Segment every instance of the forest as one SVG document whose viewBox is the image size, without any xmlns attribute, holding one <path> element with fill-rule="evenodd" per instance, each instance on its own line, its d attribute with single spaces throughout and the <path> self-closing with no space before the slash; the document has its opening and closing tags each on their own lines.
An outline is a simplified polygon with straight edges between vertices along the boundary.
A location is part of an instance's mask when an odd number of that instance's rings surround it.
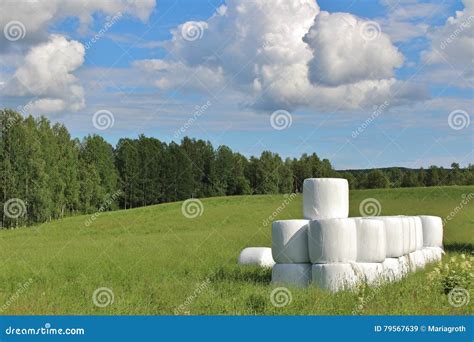
<svg viewBox="0 0 474 342">
<path fill-rule="evenodd" d="M 141 135 L 137 138 L 121 138 L 114 147 L 99 135 L 90 135 L 82 139 L 72 138 L 65 126 L 57 123 L 53 125 L 44 117 L 23 117 L 15 111 L 7 109 L 0 111 L 0 204 L 3 208 L 14 199 L 20 202 L 26 211 L 27 215 L 6 215 L 4 209 L 0 224 L 3 229 L 39 223 L 67 216 L 106 210 L 126 209 L 192 198 L 254 194 L 267 194 L 301 192 L 303 179 L 313 177 L 343 177 L 348 179 L 351 189 L 453 185 L 474 185 L 474 164 L 462 169 L 454 162 L 449 169 L 435 166 L 425 169 L 388 168 L 383 169 L 336 171 L 328 159 L 320 159 L 316 153 L 304 154 L 299 158 L 282 158 L 276 153 L 265 151 L 258 157 L 253 156 L 248 158 L 226 146 L 213 147 L 211 142 L 184 137 L 179 144 L 175 142 L 166 143 L 154 138 Z"/>
</svg>

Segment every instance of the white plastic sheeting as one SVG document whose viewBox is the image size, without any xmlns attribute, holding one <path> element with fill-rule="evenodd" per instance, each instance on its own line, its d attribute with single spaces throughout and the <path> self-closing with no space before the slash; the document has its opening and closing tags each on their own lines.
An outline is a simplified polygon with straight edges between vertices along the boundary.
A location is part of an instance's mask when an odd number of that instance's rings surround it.
<svg viewBox="0 0 474 342">
<path fill-rule="evenodd" d="M 353 288 L 357 283 L 358 279 L 351 264 L 347 263 L 327 263 L 323 264 L 312 264 L 312 280 L 315 286 L 333 292 L 337 292 L 341 290 Z"/>
<path fill-rule="evenodd" d="M 441 218 L 434 216 L 423 215 L 419 216 L 421 220 L 422 224 L 423 236 L 423 247 L 442 247 L 443 237 L 443 226 Z"/>
<path fill-rule="evenodd" d="M 410 238 L 409 239 L 409 252 L 411 253 L 417 250 L 416 247 L 416 222 L 414 217 L 412 216 L 408 216 L 409 222 L 409 228 L 410 226 L 409 234 Z"/>
<path fill-rule="evenodd" d="M 416 272 L 414 271 L 420 270 L 424 268 L 426 264 L 425 257 L 424 253 L 420 250 L 409 253 L 408 257 L 409 257 L 410 268 L 411 272 Z"/>
<path fill-rule="evenodd" d="M 384 221 L 375 219 L 363 218 L 353 218 L 356 224 L 357 236 L 357 255 L 356 262 L 383 262 L 386 257 L 386 233 Z"/>
<path fill-rule="evenodd" d="M 276 263 L 288 264 L 289 263 L 309 263 L 308 240 L 308 228 L 309 220 L 280 220 L 278 221 L 274 221 L 272 225 L 272 255 Z"/>
<path fill-rule="evenodd" d="M 348 218 L 349 208 L 349 188 L 347 179 L 331 178 L 310 178 L 304 180 L 303 187 L 303 214 L 305 219 L 311 219 Z"/>
<path fill-rule="evenodd" d="M 342 219 L 330 219 L 314 220 L 310 222 L 308 238 L 308 242 L 310 259 L 312 263 L 320 263 L 355 262 L 357 255 L 357 234 L 355 220 L 347 217 Z"/>
<path fill-rule="evenodd" d="M 278 284 L 290 286 L 303 287 L 307 287 L 311 279 L 311 263 L 296 263 L 294 264 L 274 264 L 272 271 L 272 284 Z"/>
<path fill-rule="evenodd" d="M 409 217 L 403 216 L 399 216 L 402 227 L 403 237 L 403 254 L 401 255 L 407 255 L 410 251 L 410 221 Z"/>
<path fill-rule="evenodd" d="M 272 252 L 271 248 L 265 247 L 249 247 L 242 250 L 238 258 L 238 263 L 244 265 L 256 265 L 262 267 L 268 267 L 268 268 L 272 267 L 275 263 L 272 257 Z"/>
<path fill-rule="evenodd" d="M 384 282 L 384 268 L 382 263 L 363 263 L 360 262 L 352 264 L 352 266 L 356 275 L 360 281 L 362 281 L 370 285 L 378 285 Z"/>
<path fill-rule="evenodd" d="M 398 258 L 400 275 L 403 277 L 405 276 L 411 271 L 410 262 L 408 255 L 405 255 Z"/>
<path fill-rule="evenodd" d="M 423 231 L 421 218 L 418 216 L 416 216 L 414 217 L 415 221 L 415 225 L 416 231 L 415 229 L 416 241 L 416 250 L 422 250 L 423 246 Z"/>
<path fill-rule="evenodd" d="M 403 275 L 401 270 L 400 269 L 400 264 L 398 258 L 387 258 L 382 262 L 383 270 L 383 279 L 386 281 L 390 282 L 397 281 L 401 279 Z"/>
<path fill-rule="evenodd" d="M 404 226 L 403 222 L 404 217 L 394 216 L 381 216 L 379 217 L 372 217 L 369 219 L 379 220 L 383 221 L 385 229 L 386 235 L 386 257 L 399 257 L 405 254 L 405 248 L 408 248 L 408 237 L 405 242 L 405 234 L 409 232 L 408 223 L 405 223 L 406 227 Z"/>
<path fill-rule="evenodd" d="M 439 247 L 423 247 L 422 251 L 424 255 L 426 263 L 436 263 L 440 261 L 441 261 L 444 251 Z"/>
</svg>

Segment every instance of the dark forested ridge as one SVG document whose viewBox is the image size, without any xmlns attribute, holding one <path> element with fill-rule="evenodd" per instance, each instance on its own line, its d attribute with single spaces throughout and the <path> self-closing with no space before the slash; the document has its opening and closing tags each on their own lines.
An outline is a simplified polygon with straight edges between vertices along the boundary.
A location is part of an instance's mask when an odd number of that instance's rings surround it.
<svg viewBox="0 0 474 342">
<path fill-rule="evenodd" d="M 265 194 L 301 192 L 303 180 L 310 177 L 343 177 L 349 180 L 351 188 L 371 188 L 474 184 L 474 165 L 462 169 L 454 162 L 450 170 L 433 166 L 426 170 L 416 170 L 397 168 L 367 170 L 335 171 L 328 159 L 321 159 L 314 153 L 310 155 L 304 154 L 298 159 L 283 159 L 276 153 L 265 151 L 258 157 L 247 158 L 225 146 L 213 147 L 210 142 L 185 137 L 179 144 L 172 142 L 168 144 L 157 139 L 141 135 L 135 139 L 123 138 L 114 147 L 97 135 L 90 135 L 81 140 L 72 139 L 66 128 L 59 124 L 52 125 L 46 118 L 23 117 L 12 110 L 2 110 L 0 114 L 0 205 L 4 208 L 0 223 L 3 228 L 42 222 L 70 215 L 122 208 L 131 208 L 197 197 L 252 194 Z M 19 206 L 26 215 L 16 215 Z M 15 211 L 6 213 L 6 208 L 11 206 Z"/>
</svg>

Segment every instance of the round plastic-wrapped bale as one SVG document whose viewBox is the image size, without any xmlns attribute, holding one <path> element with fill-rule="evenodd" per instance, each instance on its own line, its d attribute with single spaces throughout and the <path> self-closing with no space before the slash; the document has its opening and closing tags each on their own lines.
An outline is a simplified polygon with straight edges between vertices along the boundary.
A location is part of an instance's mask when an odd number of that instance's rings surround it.
<svg viewBox="0 0 474 342">
<path fill-rule="evenodd" d="M 415 229 L 416 239 L 416 250 L 422 250 L 423 248 L 423 231 L 421 218 L 417 216 L 414 217 L 415 221 L 415 225 L 416 231 Z"/>
<path fill-rule="evenodd" d="M 303 215 L 305 219 L 310 219 L 347 218 L 349 213 L 349 188 L 347 179 L 331 178 L 310 178 L 304 180 L 303 187 Z"/>
<path fill-rule="evenodd" d="M 291 263 L 309 263 L 308 240 L 308 226 L 309 220 L 280 220 L 278 221 L 274 221 L 272 225 L 272 255 L 276 263 L 288 264 Z"/>
<path fill-rule="evenodd" d="M 335 263 L 340 262 L 344 263 L 356 261 L 357 253 L 357 236 L 356 227 L 354 219 L 348 218 L 343 219 L 329 219 L 315 220 L 311 221 L 309 227 L 308 242 L 310 259 L 312 263 Z"/>
<path fill-rule="evenodd" d="M 441 261 L 444 251 L 439 247 L 425 247 L 421 250 L 424 255 L 426 264 L 427 263 L 436 263 L 440 261 Z"/>
<path fill-rule="evenodd" d="M 328 290 L 332 292 L 337 292 L 346 289 L 352 289 L 357 283 L 358 279 L 354 272 L 351 264 L 345 263 L 330 263 L 326 264 L 312 264 L 312 280 L 314 285 L 320 288 Z"/>
<path fill-rule="evenodd" d="M 415 251 L 408 254 L 410 266 L 410 270 L 413 272 L 420 270 L 424 268 L 426 264 L 425 258 L 425 254 L 421 250 L 419 251 Z"/>
<path fill-rule="evenodd" d="M 311 279 L 311 264 L 307 263 L 303 263 L 301 264 L 275 264 L 272 269 L 272 284 L 277 284 L 290 286 L 303 287 L 307 287 Z"/>
<path fill-rule="evenodd" d="M 442 221 L 440 217 L 423 215 L 419 216 L 421 220 L 422 224 L 423 234 L 423 243 L 424 247 L 442 247 L 443 239 L 443 226 Z"/>
<path fill-rule="evenodd" d="M 405 255 L 398 258 L 400 275 L 403 277 L 405 276 L 411 271 L 410 262 L 408 255 Z"/>
<path fill-rule="evenodd" d="M 356 275 L 361 281 L 365 282 L 369 285 L 378 285 L 384 282 L 384 269 L 382 263 L 358 263 L 360 262 L 352 264 L 354 271 Z"/>
<path fill-rule="evenodd" d="M 410 226 L 411 226 L 409 217 L 403 216 L 399 216 L 402 225 L 403 237 L 403 255 L 407 255 L 410 251 Z"/>
<path fill-rule="evenodd" d="M 415 251 L 416 251 L 416 222 L 414 217 L 412 216 L 408 216 L 409 221 L 409 225 L 410 229 L 409 234 L 410 238 L 409 243 L 409 252 L 411 253 Z"/>
<path fill-rule="evenodd" d="M 384 261 L 386 257 L 386 235 L 385 226 L 383 220 L 379 220 L 370 218 L 353 218 L 356 224 L 357 236 L 357 255 L 356 262 L 373 262 L 375 263 Z"/>
<path fill-rule="evenodd" d="M 404 229 L 403 224 L 402 226 L 403 219 L 402 217 L 394 216 L 378 216 L 374 217 L 369 217 L 366 219 L 379 220 L 383 221 L 385 230 L 386 238 L 386 257 L 399 257 L 405 254 Z M 408 233 L 408 227 L 407 230 Z"/>
<path fill-rule="evenodd" d="M 383 268 L 383 277 L 386 281 L 391 282 L 400 280 L 402 277 L 402 273 L 400 270 L 400 266 L 398 258 L 387 258 L 382 262 Z"/>
<path fill-rule="evenodd" d="M 244 265 L 256 265 L 262 267 L 271 268 L 275 263 L 272 257 L 272 253 L 271 248 L 265 247 L 250 247 L 243 249 L 238 258 L 238 263 Z"/>
</svg>

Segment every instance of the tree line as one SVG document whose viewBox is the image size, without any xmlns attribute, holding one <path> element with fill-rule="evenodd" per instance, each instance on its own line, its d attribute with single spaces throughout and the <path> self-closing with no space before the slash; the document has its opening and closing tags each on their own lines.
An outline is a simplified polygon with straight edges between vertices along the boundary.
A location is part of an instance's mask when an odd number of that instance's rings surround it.
<svg viewBox="0 0 474 342">
<path fill-rule="evenodd" d="M 320 159 L 316 153 L 283 160 L 278 154 L 266 150 L 258 157 L 247 158 L 225 146 L 214 148 L 210 142 L 186 137 L 179 143 L 166 143 L 154 138 L 141 135 L 137 139 L 123 138 L 114 147 L 98 135 L 90 135 L 82 139 L 72 138 L 65 126 L 57 123 L 53 125 L 44 117 L 24 117 L 11 110 L 1 110 L 0 115 L 0 204 L 4 210 L 0 220 L 1 227 L 12 227 L 48 221 L 66 216 L 107 210 L 126 209 L 198 197 L 301 192 L 304 178 L 314 177 L 346 177 L 353 188 L 455 184 L 473 184 L 473 168 L 447 170 L 440 168 L 426 170 L 421 177 L 419 171 L 398 169 L 394 171 L 371 170 L 366 172 L 351 171 L 337 172 L 327 159 Z"/>
</svg>

